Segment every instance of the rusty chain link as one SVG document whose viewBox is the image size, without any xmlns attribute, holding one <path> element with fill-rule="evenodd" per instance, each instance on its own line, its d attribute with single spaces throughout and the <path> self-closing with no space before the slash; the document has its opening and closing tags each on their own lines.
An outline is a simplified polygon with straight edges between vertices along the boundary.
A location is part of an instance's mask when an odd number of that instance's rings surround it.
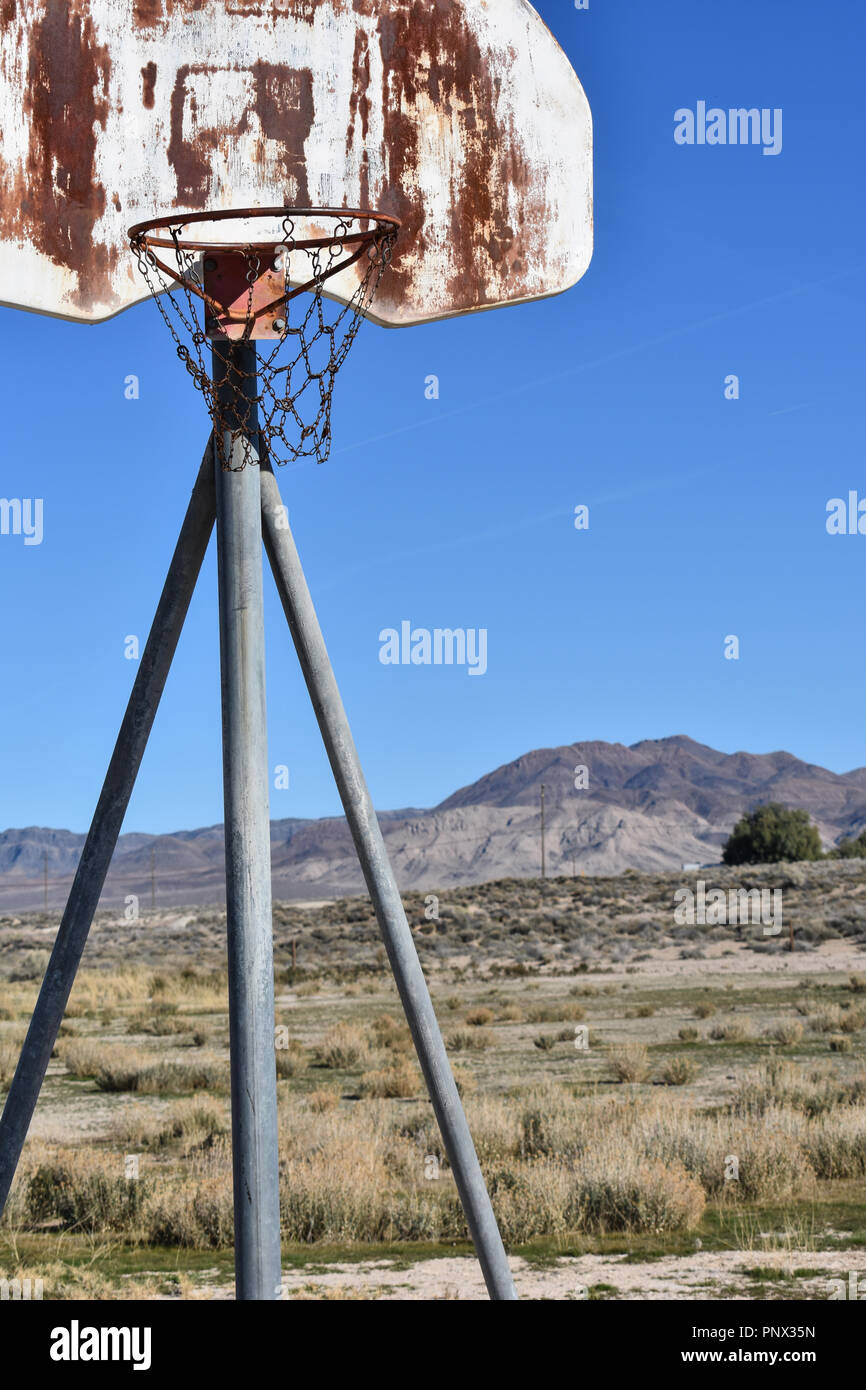
<svg viewBox="0 0 866 1390">
<path fill-rule="evenodd" d="M 294 218 L 282 218 L 283 239 L 267 249 L 270 256 L 284 256 L 287 300 L 275 309 L 283 326 L 278 339 L 250 339 L 254 287 L 261 272 L 261 247 L 248 247 L 236 253 L 246 257 L 248 292 L 246 341 L 256 341 L 258 374 L 245 372 L 231 359 L 235 404 L 229 421 L 220 409 L 218 388 L 202 354 L 209 337 L 198 317 L 209 314 L 201 296 L 203 284 L 197 254 L 180 244 L 180 227 L 169 227 L 181 283 L 170 277 L 143 239 L 132 242 L 140 272 L 173 339 L 177 353 L 204 398 L 211 417 L 222 467 L 230 470 L 234 443 L 252 433 L 248 427 L 258 414 L 257 428 L 271 461 L 280 465 L 303 457 L 315 457 L 320 464 L 328 458 L 331 444 L 331 404 L 336 375 L 346 358 L 392 256 L 395 234 L 391 229 L 377 230 L 359 263 L 362 272 L 356 290 L 345 305 L 324 297 L 325 280 L 332 274 L 357 219 L 347 215 L 337 219 L 328 246 L 307 247 L 302 251 L 313 272 L 294 279 L 308 288 L 309 294 L 291 296 L 293 254 L 297 251 Z M 288 345 L 289 360 L 281 360 Z M 217 336 L 215 342 L 231 340 Z"/>
</svg>

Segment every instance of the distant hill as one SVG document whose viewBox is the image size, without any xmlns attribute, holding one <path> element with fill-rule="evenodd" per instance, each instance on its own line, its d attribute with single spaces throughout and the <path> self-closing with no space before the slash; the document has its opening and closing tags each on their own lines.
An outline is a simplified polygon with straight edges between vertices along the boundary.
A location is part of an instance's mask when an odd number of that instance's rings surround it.
<svg viewBox="0 0 866 1390">
<path fill-rule="evenodd" d="M 589 742 L 527 753 L 452 794 L 436 808 L 379 813 L 401 889 L 421 889 L 540 874 L 540 788 L 545 787 L 548 874 L 619 874 L 629 867 L 650 872 L 676 869 L 686 862 L 715 862 L 735 820 L 744 811 L 770 799 L 806 809 L 815 819 L 827 846 L 866 827 L 866 768 L 839 775 L 783 752 L 767 754 L 724 754 L 681 735 L 632 745 Z M 152 853 L 157 903 L 216 903 L 224 898 L 222 825 L 158 836 L 137 833 L 121 836 L 104 896 L 104 904 L 120 904 L 129 893 L 150 904 Z M 288 900 L 325 898 L 360 892 L 364 886 L 343 818 L 308 820 L 298 818 L 271 822 L 274 896 Z M 31 828 L 0 833 L 0 912 L 42 906 L 45 855 L 47 859 L 50 905 L 62 905 L 85 838 L 69 831 Z M 575 790 L 575 768 L 587 768 L 588 788 Z"/>
</svg>

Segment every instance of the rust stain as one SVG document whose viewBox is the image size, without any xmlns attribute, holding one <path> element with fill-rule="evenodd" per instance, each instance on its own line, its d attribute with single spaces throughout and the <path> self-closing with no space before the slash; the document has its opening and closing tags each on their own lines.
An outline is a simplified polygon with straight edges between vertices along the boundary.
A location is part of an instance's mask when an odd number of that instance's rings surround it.
<svg viewBox="0 0 866 1390">
<path fill-rule="evenodd" d="M 423 81 L 428 100 L 447 117 L 456 116 L 463 138 L 465 161 L 459 183 L 450 190 L 450 235 L 457 269 L 451 283 L 443 287 L 443 299 L 464 295 L 468 289 L 486 286 L 477 302 L 483 304 L 495 300 L 494 279 L 505 269 L 516 235 L 506 218 L 504 194 L 509 186 L 525 188 L 529 174 L 521 160 L 512 156 L 510 134 L 499 125 L 495 112 L 499 78 L 492 70 L 462 9 L 450 0 L 408 0 L 400 10 L 381 16 L 378 27 L 385 66 L 383 100 L 386 145 L 390 156 L 390 193 L 383 198 L 383 210 L 401 216 L 404 226 L 385 289 L 386 297 L 398 304 L 411 272 L 401 267 L 400 245 L 423 257 L 425 240 L 424 209 L 408 191 L 416 186 L 422 133 L 416 115 Z M 418 62 L 418 53 L 425 54 L 426 62 Z"/>
<path fill-rule="evenodd" d="M 184 14 L 197 12 L 205 8 L 212 0 L 134 0 L 133 20 L 136 27 L 142 29 L 164 27 L 173 14 L 178 11 Z"/>
<path fill-rule="evenodd" d="M 154 27 L 163 21 L 164 15 L 162 0 L 135 0 L 133 12 L 133 19 L 136 27 Z"/>
<path fill-rule="evenodd" d="M 225 0 L 227 13 L 240 16 L 271 17 L 275 19 L 282 16 L 288 16 L 308 22 L 314 21 L 316 10 L 323 0 Z"/>
<path fill-rule="evenodd" d="M 105 127 L 108 114 L 107 92 L 112 68 L 108 49 L 96 43 L 93 20 L 80 4 L 48 2 L 34 21 L 31 35 L 28 82 L 23 104 L 31 132 L 25 171 L 13 202 L 3 198 L 4 233 L 11 211 L 17 234 L 27 237 L 48 257 L 79 272 L 79 286 L 73 301 L 84 309 L 92 297 L 91 287 L 105 281 L 117 264 L 118 250 L 93 241 L 93 229 L 106 208 L 106 194 L 95 173 L 97 141 L 96 126 Z"/>
<path fill-rule="evenodd" d="M 351 152 L 355 143 L 358 117 L 361 121 L 361 140 L 363 144 L 360 168 L 360 207 L 368 208 L 371 201 L 369 171 L 369 153 L 366 144 L 369 129 L 370 103 L 371 63 L 367 35 L 362 29 L 356 32 L 353 62 L 353 86 L 350 101 L 349 121 L 346 140 L 347 155 Z"/>
<path fill-rule="evenodd" d="M 206 193 L 210 163 L 209 154 L 216 149 L 218 142 L 218 131 L 197 131 L 195 144 L 185 141 L 183 133 L 184 116 L 189 102 L 189 115 L 194 123 L 198 114 L 195 92 L 186 90 L 191 73 L 212 71 L 204 66 L 183 65 L 178 69 L 171 100 L 171 134 L 168 149 L 168 157 L 176 176 L 176 205 L 201 206 Z"/>
<path fill-rule="evenodd" d="M 254 99 L 252 107 L 260 126 L 262 138 L 278 142 L 280 149 L 277 167 L 268 171 L 271 179 L 282 178 L 289 200 L 303 204 L 310 200 L 304 148 L 314 121 L 312 72 L 258 62 L 251 69 L 254 80 Z M 194 90 L 188 85 L 191 74 L 215 74 L 220 68 L 202 64 L 182 66 L 178 71 L 171 101 L 171 135 L 167 155 L 176 175 L 175 206 L 204 207 L 208 193 L 213 154 L 225 141 L 227 132 L 223 125 L 208 125 L 201 122 Z M 187 111 L 195 130 L 194 141 L 185 140 L 183 132 L 184 118 Z M 237 132 L 249 132 L 251 112 L 245 111 L 239 114 Z M 259 163 L 267 167 L 264 152 L 260 151 Z"/>
<path fill-rule="evenodd" d="M 309 205 L 310 197 L 304 146 L 314 124 L 313 75 L 311 69 L 294 70 L 260 61 L 253 66 L 255 85 L 254 108 L 260 122 L 263 137 L 280 143 L 278 171 L 283 180 L 285 189 L 296 190 L 289 200 L 304 206 Z"/>
<path fill-rule="evenodd" d="M 148 109 L 153 109 L 155 104 L 155 87 L 157 75 L 157 64 L 151 61 L 141 69 L 142 83 L 142 98 L 143 106 Z"/>
</svg>

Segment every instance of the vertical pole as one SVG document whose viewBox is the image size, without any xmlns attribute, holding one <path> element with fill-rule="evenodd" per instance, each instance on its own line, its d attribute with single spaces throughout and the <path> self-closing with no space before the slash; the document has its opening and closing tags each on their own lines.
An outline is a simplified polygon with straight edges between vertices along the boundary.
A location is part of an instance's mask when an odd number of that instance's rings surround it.
<svg viewBox="0 0 866 1390">
<path fill-rule="evenodd" d="M 255 346 L 243 342 L 214 344 L 214 372 L 219 408 L 215 431 L 222 430 L 222 456 L 214 446 L 218 558 L 222 699 L 227 921 L 230 1025 L 236 1289 L 238 1300 L 279 1299 L 281 1269 L 270 847 L 263 607 L 261 507 L 259 476 Z"/>
<path fill-rule="evenodd" d="M 541 875 L 544 880 L 546 876 L 545 832 L 545 787 L 543 783 L 541 786 Z"/>
<path fill-rule="evenodd" d="M 150 852 L 151 884 L 151 909 L 155 909 L 155 850 L 152 845 Z"/>
<path fill-rule="evenodd" d="M 373 905 L 468 1224 L 491 1299 L 514 1300 L 517 1296 L 505 1251 L 433 1007 L 430 995 L 359 759 L 295 544 L 285 519 L 277 483 L 267 463 L 260 469 L 265 546 Z"/>
</svg>

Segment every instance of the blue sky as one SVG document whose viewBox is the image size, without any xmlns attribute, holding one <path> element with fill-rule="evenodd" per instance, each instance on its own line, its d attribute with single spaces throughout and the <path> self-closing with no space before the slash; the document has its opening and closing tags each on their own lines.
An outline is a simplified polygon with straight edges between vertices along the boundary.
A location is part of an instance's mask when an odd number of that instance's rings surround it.
<svg viewBox="0 0 866 1390">
<path fill-rule="evenodd" d="M 866 538 L 826 534 L 826 501 L 866 487 L 863 453 L 864 227 L 862 61 L 866 24 L 856 1 L 765 0 L 716 6 L 593 0 L 580 12 L 567 0 L 541 0 L 538 8 L 571 58 L 593 106 L 596 250 L 586 278 L 558 300 L 395 333 L 365 325 L 338 385 L 331 461 L 282 470 L 279 479 L 377 806 L 426 806 L 527 749 L 587 739 L 632 742 L 681 732 L 725 750 L 787 750 L 840 772 L 865 764 L 863 573 Z M 0 685 L 0 826 L 46 825 L 86 829 L 135 672 L 122 650 L 126 634 L 146 635 L 208 429 L 202 408 L 150 303 L 95 329 L 0 310 L 4 434 L 2 495 L 45 498 L 45 537 L 40 547 L 1 537 L 3 681 Z M 161 832 L 222 820 L 216 574 L 211 548 L 125 828 Z M 337 814 L 339 804 L 270 577 L 266 578 L 271 763 L 290 766 L 290 789 L 270 792 L 273 817 Z M 407 618 L 416 626 L 488 629 L 488 672 L 478 679 L 457 668 L 382 666 L 378 632 Z M 697 105 L 783 109 L 783 152 L 767 158 L 758 147 L 676 145 L 674 111 Z M 590 506 L 590 530 L 574 531 L 576 505 Z M 726 635 L 740 637 L 740 661 L 724 660 Z M 141 380 L 140 400 L 124 400 L 124 377 Z M 427 375 L 440 376 L 440 400 L 424 399 Z M 740 377 L 740 400 L 724 399 L 727 375 Z"/>
</svg>

